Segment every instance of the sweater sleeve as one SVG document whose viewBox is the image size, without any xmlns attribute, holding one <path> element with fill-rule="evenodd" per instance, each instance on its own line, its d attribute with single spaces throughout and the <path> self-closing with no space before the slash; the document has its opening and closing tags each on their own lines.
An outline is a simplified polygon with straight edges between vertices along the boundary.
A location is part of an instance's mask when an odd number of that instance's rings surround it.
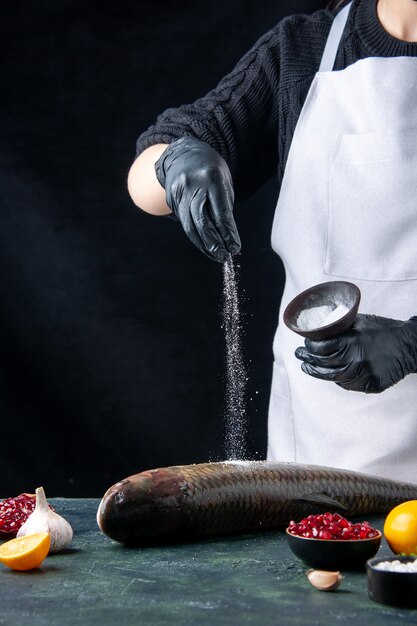
<svg viewBox="0 0 417 626">
<path fill-rule="evenodd" d="M 137 155 L 152 144 L 159 143 L 170 143 L 181 136 L 190 135 L 208 143 L 221 154 L 228 164 L 233 178 L 236 198 L 244 198 L 250 196 L 277 171 L 278 101 L 280 62 L 280 24 L 260 38 L 250 51 L 241 59 L 231 73 L 224 77 L 216 87 L 206 95 L 190 104 L 168 109 L 159 116 L 154 124 L 140 136 L 137 142 Z"/>
</svg>

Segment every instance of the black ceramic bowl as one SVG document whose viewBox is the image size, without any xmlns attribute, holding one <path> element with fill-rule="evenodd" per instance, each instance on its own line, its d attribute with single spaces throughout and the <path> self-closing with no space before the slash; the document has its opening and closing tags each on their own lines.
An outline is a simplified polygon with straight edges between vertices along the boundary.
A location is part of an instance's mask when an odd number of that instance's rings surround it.
<svg viewBox="0 0 417 626">
<path fill-rule="evenodd" d="M 304 291 L 295 297 L 287 306 L 284 312 L 283 319 L 287 327 L 301 336 L 315 340 L 320 340 L 328 338 L 348 330 L 353 323 L 357 314 L 361 297 L 361 293 L 359 289 L 355 284 L 345 281 L 329 281 L 329 282 L 318 284 Z M 330 324 L 314 329 L 304 329 L 299 327 L 297 323 L 300 313 L 304 310 L 322 306 L 330 306 L 335 309 L 339 305 L 343 305 L 348 308 L 348 312 L 336 321 Z"/>
<path fill-rule="evenodd" d="M 379 531 L 377 536 L 372 538 L 360 540 L 329 540 L 300 537 L 292 534 L 287 530 L 286 532 L 290 548 L 295 555 L 311 566 L 317 569 L 332 570 L 355 569 L 364 567 L 367 560 L 374 556 L 378 550 L 382 539 L 382 535 Z"/>
<path fill-rule="evenodd" d="M 367 569 L 368 591 L 370 598 L 378 602 L 398 607 L 413 608 L 417 608 L 417 573 L 401 572 L 393 572 L 375 569 L 376 564 L 383 561 L 391 561 L 398 560 L 403 563 L 415 560 L 413 557 L 398 557 L 379 558 L 375 558 L 368 561 L 366 565 Z"/>
</svg>

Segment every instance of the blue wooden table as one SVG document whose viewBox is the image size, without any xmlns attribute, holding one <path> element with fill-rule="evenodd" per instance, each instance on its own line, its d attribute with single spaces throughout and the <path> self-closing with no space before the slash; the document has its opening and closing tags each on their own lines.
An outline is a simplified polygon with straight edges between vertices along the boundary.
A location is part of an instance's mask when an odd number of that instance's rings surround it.
<svg viewBox="0 0 417 626">
<path fill-rule="evenodd" d="M 259 625 L 352 626 L 417 625 L 417 611 L 395 609 L 373 602 L 368 596 L 365 570 L 357 572 L 345 572 L 341 587 L 335 592 L 320 592 L 311 587 L 306 577 L 307 566 L 291 554 L 284 532 L 272 532 L 179 545 L 128 549 L 114 543 L 100 533 L 95 518 L 99 501 L 91 499 L 51 499 L 51 503 L 74 527 L 74 539 L 71 549 L 64 553 L 48 556 L 39 570 L 21 573 L 12 571 L 0 565 L 0 624 L 23 626 L 99 625 L 103 626 L 158 625 L 180 624 L 185 626 Z M 384 521 L 380 518 L 370 518 L 372 524 L 381 529 Z M 380 549 L 381 556 L 390 554 L 384 541 Z"/>
</svg>

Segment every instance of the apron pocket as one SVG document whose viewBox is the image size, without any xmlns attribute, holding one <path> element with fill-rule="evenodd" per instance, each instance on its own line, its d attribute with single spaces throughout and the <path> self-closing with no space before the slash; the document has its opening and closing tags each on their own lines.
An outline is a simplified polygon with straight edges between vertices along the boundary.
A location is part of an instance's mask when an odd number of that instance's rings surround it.
<svg viewBox="0 0 417 626">
<path fill-rule="evenodd" d="M 340 277 L 377 281 L 417 280 L 417 129 L 409 129 L 357 134 L 345 134 L 340 136 L 329 167 L 327 228 L 324 261 L 324 273 Z"/>
</svg>

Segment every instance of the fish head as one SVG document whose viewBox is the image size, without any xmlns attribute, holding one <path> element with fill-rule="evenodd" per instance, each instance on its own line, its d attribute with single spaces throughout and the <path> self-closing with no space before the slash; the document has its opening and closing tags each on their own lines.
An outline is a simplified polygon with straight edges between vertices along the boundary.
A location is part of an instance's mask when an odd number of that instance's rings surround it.
<svg viewBox="0 0 417 626">
<path fill-rule="evenodd" d="M 103 497 L 97 512 L 97 522 L 101 530 L 112 539 L 124 544 L 145 544 L 157 535 L 161 537 L 167 537 L 182 535 L 185 528 L 184 512 L 179 505 L 184 489 L 184 482 L 173 467 L 154 470 L 150 470 L 128 477 L 109 488 Z"/>
</svg>

